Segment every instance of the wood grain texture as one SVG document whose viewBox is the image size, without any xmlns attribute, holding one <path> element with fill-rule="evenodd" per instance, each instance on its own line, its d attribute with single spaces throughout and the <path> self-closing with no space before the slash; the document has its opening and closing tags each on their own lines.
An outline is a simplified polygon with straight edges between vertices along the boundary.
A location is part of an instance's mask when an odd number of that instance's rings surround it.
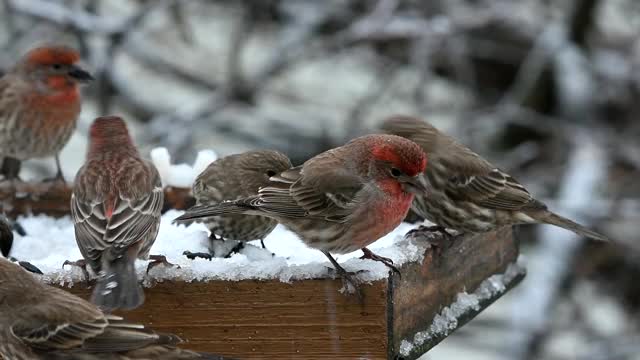
<svg viewBox="0 0 640 360">
<path fill-rule="evenodd" d="M 61 217 L 69 214 L 70 210 L 70 199 L 72 191 L 72 184 L 62 184 L 61 182 L 39 183 L 17 182 L 13 183 L 6 181 L 0 183 L 0 211 L 11 218 L 26 214 L 44 214 L 55 217 Z M 165 201 L 163 212 L 169 209 L 185 209 L 193 205 L 196 202 L 190 194 L 191 190 L 186 188 L 179 188 L 167 187 L 165 190 Z"/>
<path fill-rule="evenodd" d="M 157 331 L 174 333 L 187 341 L 183 347 L 193 350 L 206 351 L 242 359 L 353 359 L 357 358 L 376 359 L 387 359 L 386 319 L 387 297 L 386 291 L 387 281 L 377 281 L 364 287 L 366 301 L 363 305 L 353 295 L 343 295 L 339 291 L 343 284 L 340 280 L 318 279 L 285 283 L 276 280 L 268 281 L 247 280 L 238 282 L 220 281 L 186 283 L 166 281 L 145 289 L 146 301 L 143 306 L 133 311 L 118 314 L 125 316 L 130 321 L 144 323 Z M 88 300 L 91 291 L 84 284 L 78 284 L 70 291 Z"/>
<path fill-rule="evenodd" d="M 396 358 L 402 340 L 412 338 L 415 333 L 428 330 L 435 316 L 445 307 L 454 302 L 457 295 L 463 291 L 472 292 L 479 286 L 482 281 L 494 274 L 503 274 L 508 265 L 515 262 L 518 256 L 518 247 L 513 237 L 511 228 L 503 228 L 489 233 L 458 236 L 450 240 L 450 244 L 438 255 L 433 251 L 427 251 L 423 264 L 412 264 L 402 268 L 403 280 L 395 280 L 391 286 L 390 309 L 392 327 L 389 335 L 390 347 L 390 358 Z M 447 243 L 447 239 L 440 239 L 441 242 Z"/>
</svg>

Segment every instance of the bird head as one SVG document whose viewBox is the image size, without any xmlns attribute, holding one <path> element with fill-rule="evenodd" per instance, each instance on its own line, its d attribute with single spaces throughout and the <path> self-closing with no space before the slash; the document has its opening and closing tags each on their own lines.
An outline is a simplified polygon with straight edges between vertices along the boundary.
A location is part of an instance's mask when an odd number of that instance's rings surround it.
<svg viewBox="0 0 640 360">
<path fill-rule="evenodd" d="M 43 46 L 30 50 L 17 65 L 16 71 L 25 78 L 36 83 L 38 89 L 44 92 L 53 92 L 64 91 L 76 88 L 78 84 L 83 84 L 93 80 L 93 76 L 88 72 L 77 65 L 80 59 L 79 53 L 74 49 L 64 46 Z"/>
<path fill-rule="evenodd" d="M 399 184 L 403 191 L 413 193 L 421 193 L 426 192 L 425 182 L 423 179 L 423 173 L 427 164 L 427 159 L 426 155 L 418 145 L 411 141 L 401 137 L 393 135 L 371 135 L 371 153 L 373 157 L 372 165 L 369 170 L 370 176 L 379 181 Z"/>
<path fill-rule="evenodd" d="M 89 154 L 98 154 L 106 150 L 117 149 L 121 150 L 130 149 L 135 149 L 127 128 L 125 121 L 121 117 L 115 116 L 103 116 L 95 119 L 90 128 L 89 137 L 90 139 Z"/>
<path fill-rule="evenodd" d="M 270 178 L 279 174 L 291 168 L 292 164 L 287 156 L 277 151 L 271 150 L 255 150 L 232 156 L 236 157 L 237 170 L 243 176 L 247 182 L 254 182 L 251 184 L 252 191 L 256 191 L 261 187 L 270 185 Z"/>
</svg>

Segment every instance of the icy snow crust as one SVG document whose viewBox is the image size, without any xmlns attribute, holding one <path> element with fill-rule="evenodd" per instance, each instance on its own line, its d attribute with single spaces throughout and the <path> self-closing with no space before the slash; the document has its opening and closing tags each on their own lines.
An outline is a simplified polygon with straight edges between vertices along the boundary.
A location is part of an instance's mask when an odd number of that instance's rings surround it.
<svg viewBox="0 0 640 360">
<path fill-rule="evenodd" d="M 480 310 L 480 302 L 501 294 L 506 291 L 506 286 L 515 278 L 519 275 L 525 273 L 524 261 L 521 255 L 516 262 L 509 265 L 505 273 L 493 275 L 482 282 L 478 288 L 472 293 L 463 292 L 457 295 L 455 302 L 442 310 L 434 319 L 428 330 L 416 333 L 412 339 L 406 339 L 401 341 L 400 348 L 400 355 L 407 356 L 412 352 L 414 348 L 422 346 L 425 342 L 430 340 L 435 337 L 446 336 L 458 327 L 458 319 L 469 312 Z"/>
<path fill-rule="evenodd" d="M 243 279 L 278 279 L 285 282 L 294 280 L 327 277 L 331 265 L 321 252 L 307 247 L 291 232 L 279 225 L 265 240 L 266 249 L 262 249 L 259 241 L 250 242 L 241 251 L 228 258 L 215 258 L 211 261 L 203 259 L 190 260 L 181 254 L 186 250 L 194 252 L 208 252 L 208 231 L 203 224 L 195 224 L 188 226 L 171 224 L 172 220 L 184 212 L 172 210 L 163 215 L 158 237 L 150 253 L 165 255 L 169 262 L 179 265 L 181 269 L 158 266 L 152 269 L 149 274 L 145 274 L 147 262 L 138 260 L 136 264 L 139 278 L 145 278 L 145 284 L 166 279 L 188 281 L 201 281 L 222 280 L 237 281 Z M 62 268 L 64 261 L 81 259 L 81 254 L 76 244 L 72 220 L 68 217 L 57 219 L 40 215 L 19 218 L 19 222 L 27 231 L 27 236 L 22 237 L 16 234 L 12 256 L 30 262 L 43 271 L 45 281 L 70 286 L 75 282 L 84 281 L 80 268 L 67 266 Z M 368 247 L 381 256 L 390 257 L 398 267 L 407 262 L 421 261 L 427 246 L 403 239 L 403 235 L 413 227 L 409 224 L 401 224 L 397 229 Z M 357 259 L 363 252 L 358 251 L 335 257 L 349 271 L 368 270 L 357 277 L 364 281 L 372 281 L 388 277 L 388 269 L 380 262 Z"/>
</svg>

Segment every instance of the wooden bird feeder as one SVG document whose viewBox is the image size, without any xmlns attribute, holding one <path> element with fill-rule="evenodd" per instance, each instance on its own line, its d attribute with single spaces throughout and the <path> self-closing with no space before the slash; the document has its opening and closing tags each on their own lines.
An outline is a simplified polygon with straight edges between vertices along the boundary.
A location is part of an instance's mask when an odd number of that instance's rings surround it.
<svg viewBox="0 0 640 360">
<path fill-rule="evenodd" d="M 124 314 L 129 320 L 146 324 L 157 331 L 175 333 L 186 341 L 185 346 L 193 350 L 207 351 L 240 359 L 416 359 L 474 317 L 524 278 L 524 270 L 517 266 L 518 246 L 509 227 L 490 233 L 457 237 L 438 252 L 426 246 L 422 262 L 404 264 L 400 269 L 402 277 L 395 275 L 363 285 L 364 299 L 362 303 L 355 296 L 341 293 L 342 280 L 329 278 L 294 281 L 285 283 L 275 280 L 261 280 L 186 282 L 165 280 L 145 289 L 146 301 L 142 307 Z M 66 187 L 37 184 L 21 184 L 11 193 L 0 187 L 0 198 L 3 209 L 9 215 L 45 213 L 54 216 L 68 215 L 70 190 Z M 483 294 L 476 305 L 467 309 L 442 332 L 434 331 L 434 320 L 441 323 L 445 318 L 440 315 L 444 309 L 454 303 L 461 292 L 472 293 L 477 290 Z M 167 189 L 166 198 L 171 208 L 183 208 L 192 202 L 186 189 Z M 505 273 L 503 284 L 492 291 L 480 291 L 490 276 Z M 91 290 L 83 282 L 66 289 L 84 298 L 89 298 Z"/>
</svg>

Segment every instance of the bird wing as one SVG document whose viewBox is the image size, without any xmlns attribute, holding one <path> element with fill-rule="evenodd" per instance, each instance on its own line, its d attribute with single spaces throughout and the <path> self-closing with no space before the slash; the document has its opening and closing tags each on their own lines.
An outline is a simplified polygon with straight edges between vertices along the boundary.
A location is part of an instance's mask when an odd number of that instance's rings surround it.
<svg viewBox="0 0 640 360">
<path fill-rule="evenodd" d="M 357 204 L 359 198 L 357 195 L 363 187 L 363 182 L 361 178 L 352 174 L 345 170 L 345 164 L 339 152 L 330 150 L 311 159 L 303 165 L 288 170 L 271 178 L 272 185 L 259 190 L 259 196 L 253 198 L 252 206 L 256 206 L 263 210 L 279 216 L 292 217 L 316 217 L 335 222 L 344 222 Z"/>
<path fill-rule="evenodd" d="M 71 349 L 81 346 L 86 340 L 97 336 L 103 332 L 109 323 L 103 313 L 94 306 L 77 297 L 58 289 L 53 289 L 53 291 L 42 294 L 42 301 L 22 307 L 16 321 L 11 326 L 12 333 L 23 342 L 34 348 L 45 350 L 54 349 Z"/>
<path fill-rule="evenodd" d="M 109 248 L 124 251 L 131 245 L 140 240 L 142 235 L 146 235 L 151 230 L 156 227 L 163 206 L 164 196 L 160 178 L 156 170 L 152 167 L 154 173 L 153 188 L 151 192 L 143 193 L 126 193 L 122 191 L 110 198 L 95 200 L 81 199 L 74 193 L 71 200 L 71 212 L 75 225 L 77 237 L 82 239 L 82 244 L 90 258 L 94 260 L 98 258 L 103 250 Z"/>
<path fill-rule="evenodd" d="M 518 210 L 524 207 L 535 207 L 543 205 L 535 200 L 525 188 L 511 176 L 495 168 L 487 171 L 474 171 L 471 169 L 456 172 L 448 179 L 446 192 L 448 196 L 456 200 L 467 201 L 489 208 L 499 210 Z"/>
</svg>

